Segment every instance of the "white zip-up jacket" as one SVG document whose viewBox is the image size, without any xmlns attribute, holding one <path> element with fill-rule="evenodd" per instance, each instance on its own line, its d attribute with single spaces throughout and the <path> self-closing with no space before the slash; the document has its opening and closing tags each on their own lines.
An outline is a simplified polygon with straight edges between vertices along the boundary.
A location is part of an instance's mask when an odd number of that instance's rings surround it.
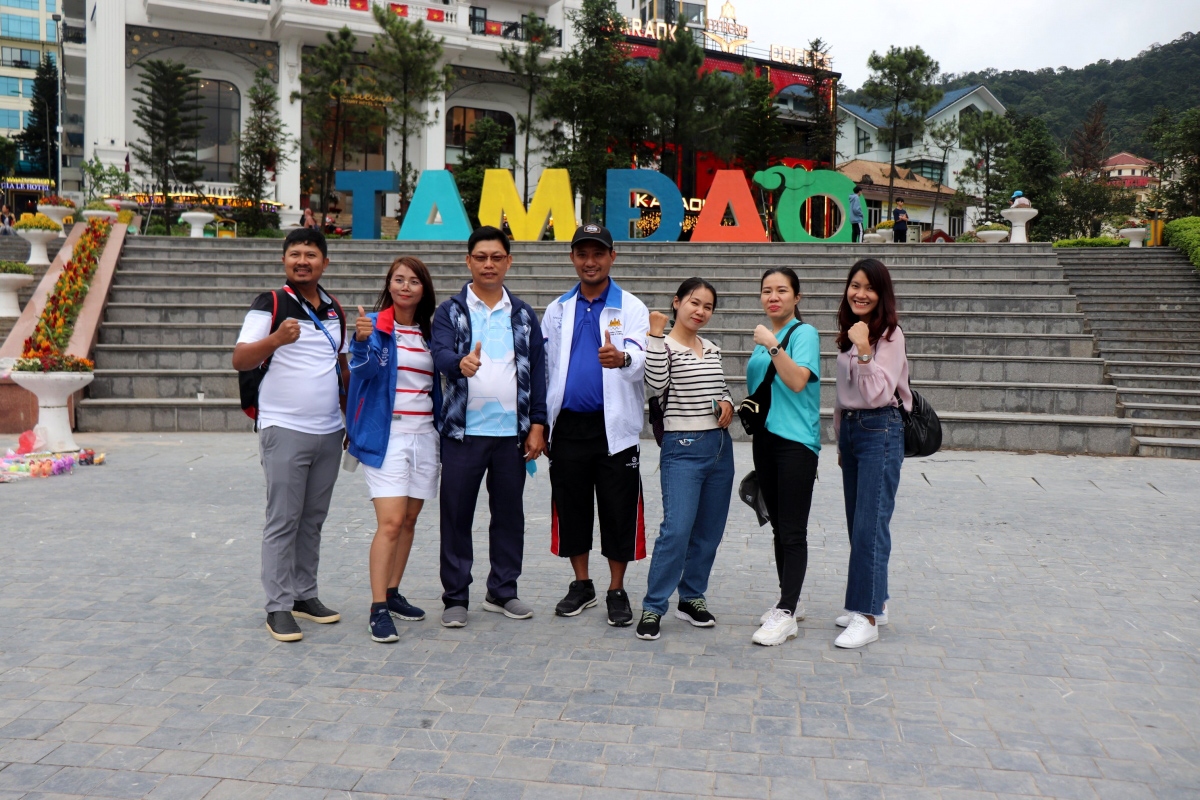
<svg viewBox="0 0 1200 800">
<path fill-rule="evenodd" d="M 631 366 L 614 369 L 606 368 L 602 370 L 604 414 L 609 455 L 639 444 L 643 426 L 645 353 L 649 324 L 648 309 L 638 298 L 622 290 L 612 279 L 605 306 L 600 315 L 601 331 L 607 331 L 613 344 L 631 356 Z M 550 304 L 542 321 L 548 370 L 547 405 L 551 439 L 557 417 L 562 409 L 574 330 L 576 302 L 580 287 L 578 283 L 573 289 Z"/>
</svg>

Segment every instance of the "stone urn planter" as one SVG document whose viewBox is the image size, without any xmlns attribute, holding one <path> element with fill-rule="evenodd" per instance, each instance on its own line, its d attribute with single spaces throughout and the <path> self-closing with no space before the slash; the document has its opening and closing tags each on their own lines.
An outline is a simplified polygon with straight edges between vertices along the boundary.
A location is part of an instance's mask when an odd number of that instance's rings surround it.
<svg viewBox="0 0 1200 800">
<path fill-rule="evenodd" d="M 25 286 L 33 282 L 35 276 L 16 273 L 0 273 L 0 318 L 15 318 L 20 316 L 21 310 L 18 298 L 18 292 Z"/>
<path fill-rule="evenodd" d="M 865 233 L 862 238 L 863 243 L 872 244 L 880 244 L 885 243 L 886 239 L 879 233 Z"/>
<path fill-rule="evenodd" d="M 1010 243 L 1028 243 L 1026 232 L 1026 224 L 1039 214 L 1038 210 L 1030 207 L 1013 207 L 1001 210 L 1000 214 L 1010 222 L 1011 228 Z"/>
<path fill-rule="evenodd" d="M 107 220 L 111 223 L 115 223 L 119 214 L 115 211 L 91 210 L 86 210 L 81 213 L 84 218 L 89 220 L 94 218 Z"/>
<path fill-rule="evenodd" d="M 36 395 L 38 402 L 38 425 L 44 427 L 47 450 L 55 452 L 71 452 L 80 450 L 73 437 L 67 408 L 68 398 L 92 382 L 95 373 L 87 372 L 26 372 L 14 371 L 9 374 L 14 383 Z"/>
<path fill-rule="evenodd" d="M 884 228 L 876 230 L 876 235 L 883 237 L 883 243 L 892 243 L 894 240 L 894 229 L 890 228 Z"/>
<path fill-rule="evenodd" d="M 66 206 L 48 205 L 42 205 L 40 204 L 36 206 L 38 213 L 44 214 L 55 222 L 61 227 L 64 223 L 64 219 L 69 216 L 74 216 L 76 210 Z M 58 238 L 66 238 L 65 229 L 59 231 Z"/>
<path fill-rule="evenodd" d="M 47 244 L 58 237 L 58 231 L 37 229 L 18 229 L 17 234 L 30 243 L 30 253 L 26 264 L 30 266 L 48 266 L 51 262 L 47 253 Z"/>
<path fill-rule="evenodd" d="M 1009 235 L 1009 231 L 990 230 L 985 231 L 976 231 L 976 236 L 985 243 L 990 244 L 996 244 L 1001 242 Z"/>
<path fill-rule="evenodd" d="M 280 228 L 285 230 L 299 227 L 303 216 L 303 210 L 284 209 L 280 209 L 278 213 L 280 221 Z"/>
<path fill-rule="evenodd" d="M 204 235 L 204 227 L 215 219 L 215 215 L 209 212 L 199 211 L 191 211 L 181 214 L 180 218 L 190 226 L 190 238 L 202 238 Z"/>
<path fill-rule="evenodd" d="M 1129 247 L 1134 248 L 1139 248 L 1143 247 L 1143 242 L 1147 234 L 1147 230 L 1141 226 L 1134 228 L 1128 228 L 1120 229 L 1119 234 L 1120 238 L 1129 239 Z"/>
</svg>

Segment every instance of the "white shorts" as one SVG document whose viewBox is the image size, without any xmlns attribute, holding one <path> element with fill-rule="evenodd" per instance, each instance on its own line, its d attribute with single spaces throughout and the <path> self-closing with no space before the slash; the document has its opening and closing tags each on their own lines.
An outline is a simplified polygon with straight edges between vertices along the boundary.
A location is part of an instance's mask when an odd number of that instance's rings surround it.
<svg viewBox="0 0 1200 800">
<path fill-rule="evenodd" d="M 394 428 L 390 433 L 388 446 L 382 466 L 377 468 L 362 464 L 368 488 L 369 499 L 399 497 L 428 500 L 436 497 L 440 473 L 439 434 L 435 431 L 419 434 L 397 432 Z"/>
</svg>

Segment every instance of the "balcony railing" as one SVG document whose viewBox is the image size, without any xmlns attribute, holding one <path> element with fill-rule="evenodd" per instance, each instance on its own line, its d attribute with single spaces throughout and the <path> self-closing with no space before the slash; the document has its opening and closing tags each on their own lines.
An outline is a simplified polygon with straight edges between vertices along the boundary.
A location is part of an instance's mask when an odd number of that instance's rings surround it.
<svg viewBox="0 0 1200 800">
<path fill-rule="evenodd" d="M 413 21 L 421 21 L 442 23 L 453 25 L 457 23 L 457 11 L 445 6 L 429 6 L 417 3 L 409 3 L 387 2 L 383 0 L 374 0 L 375 4 L 385 7 L 398 16 Z M 311 4 L 336 8 L 370 12 L 372 0 L 308 0 Z"/>
<path fill-rule="evenodd" d="M 529 41 L 530 35 L 527 23 L 523 21 L 518 22 L 510 21 L 496 21 L 476 19 L 472 19 L 470 23 L 472 33 L 476 35 L 496 36 L 510 40 Z M 551 29 L 550 36 L 551 40 L 550 44 L 555 47 L 562 47 L 562 31 L 557 29 Z"/>
<path fill-rule="evenodd" d="M 86 44 L 86 28 L 82 27 L 76 27 L 63 24 L 63 43 Z"/>
</svg>

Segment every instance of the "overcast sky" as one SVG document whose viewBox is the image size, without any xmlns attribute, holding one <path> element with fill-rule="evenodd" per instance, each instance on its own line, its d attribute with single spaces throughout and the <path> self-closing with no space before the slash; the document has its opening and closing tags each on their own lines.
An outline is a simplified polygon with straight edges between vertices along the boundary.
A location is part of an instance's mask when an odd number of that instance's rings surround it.
<svg viewBox="0 0 1200 800">
<path fill-rule="evenodd" d="M 1165 44 L 1187 31 L 1200 31 L 1200 0 L 1001 0 L 984 4 L 961 0 L 917 0 L 911 3 L 877 0 L 734 0 L 739 23 L 750 27 L 751 47 L 765 50 L 772 44 L 801 47 L 817 35 L 830 43 L 835 69 L 843 73 L 844 86 L 857 90 L 869 74 L 865 61 L 873 49 L 882 53 L 890 46 L 920 46 L 939 62 L 942 72 L 962 72 L 992 67 L 1002 70 L 1066 66 L 1074 69 L 1101 59 L 1129 59 L 1155 42 Z M 709 0 L 710 16 L 718 16 L 724 0 Z"/>
</svg>

